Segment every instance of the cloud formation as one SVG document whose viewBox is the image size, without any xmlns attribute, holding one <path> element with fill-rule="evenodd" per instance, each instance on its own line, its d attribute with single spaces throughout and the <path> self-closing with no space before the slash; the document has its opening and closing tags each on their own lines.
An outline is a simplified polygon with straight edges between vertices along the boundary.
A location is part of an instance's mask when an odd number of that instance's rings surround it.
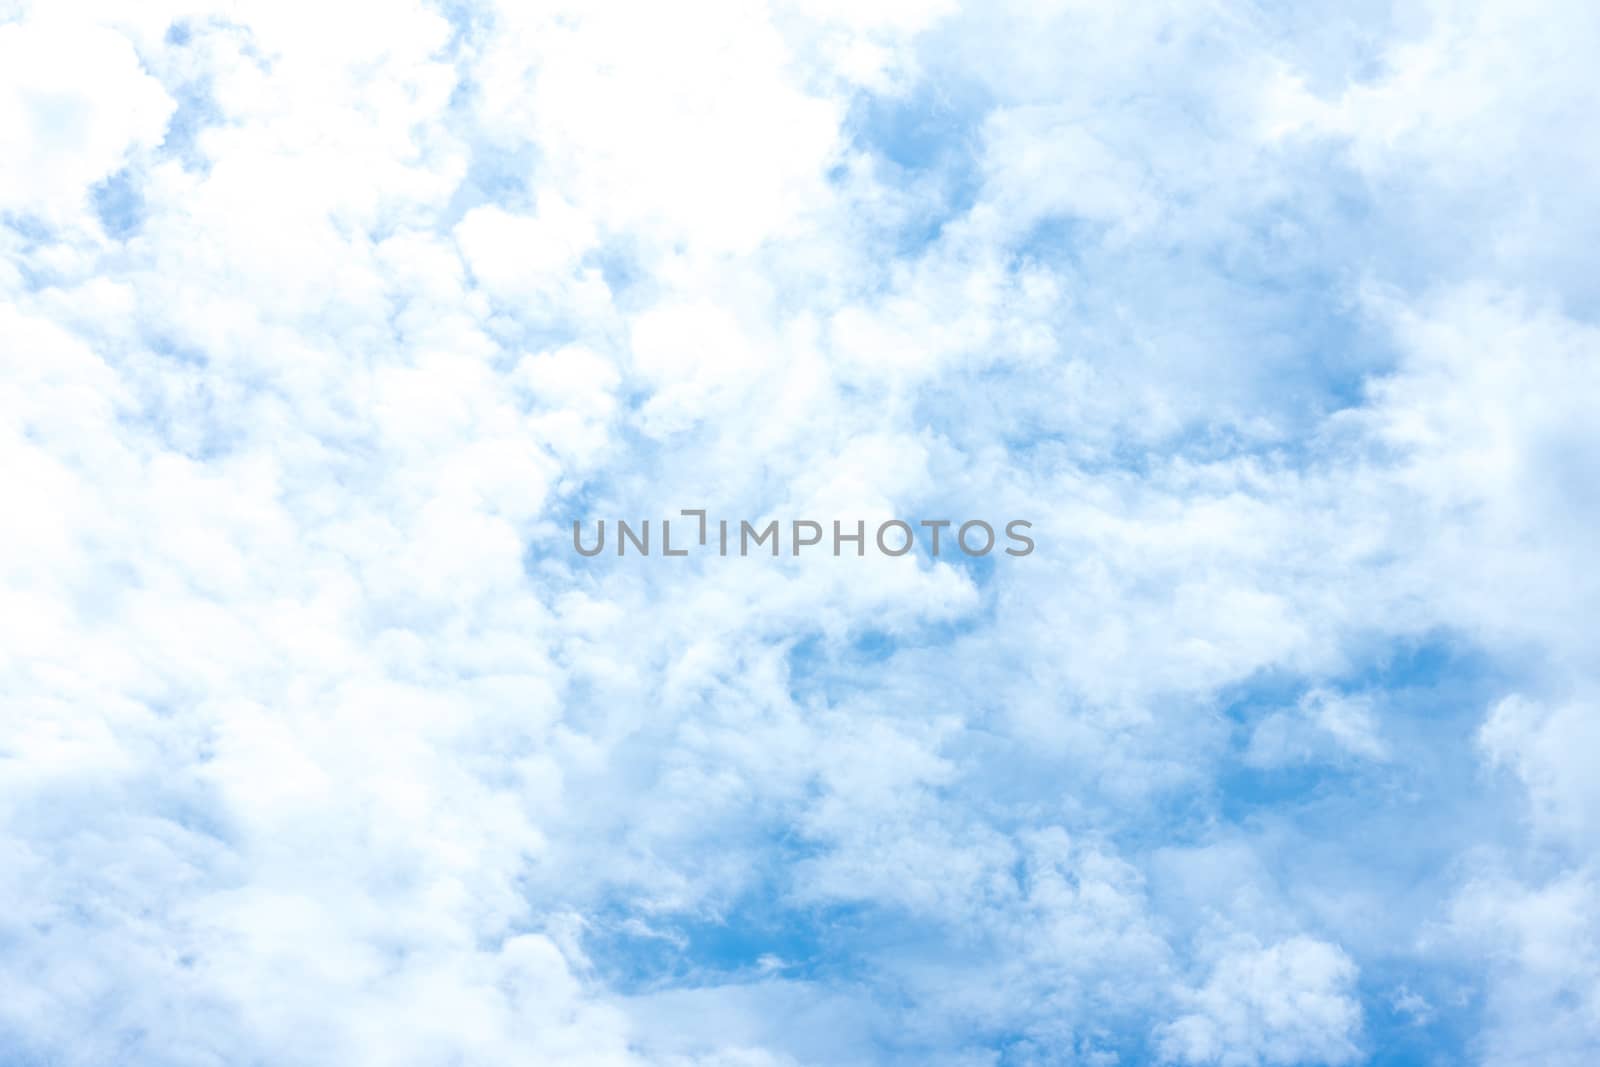
<svg viewBox="0 0 1600 1067">
<path fill-rule="evenodd" d="M 635 1065 L 1589 1063 L 1600 1046 L 1600 881 L 1594 819 L 1597 424 L 1595 10 L 1566 0 L 1320 5 L 876 4 L 66 3 L 0 5 L 0 559 L 0 1062 Z M 1030 557 L 581 558 L 569 549 L 572 519 L 669 517 L 685 506 L 732 518 L 1029 518 L 1039 547 Z"/>
</svg>

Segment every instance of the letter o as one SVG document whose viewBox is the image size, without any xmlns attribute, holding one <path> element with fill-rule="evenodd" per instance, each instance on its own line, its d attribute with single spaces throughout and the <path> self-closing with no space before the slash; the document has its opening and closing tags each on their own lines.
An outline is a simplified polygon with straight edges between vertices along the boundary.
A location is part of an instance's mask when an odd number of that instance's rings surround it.
<svg viewBox="0 0 1600 1067">
<path fill-rule="evenodd" d="M 881 524 L 876 533 L 876 543 L 881 553 L 890 556 L 902 556 L 911 550 L 915 543 L 914 534 L 908 523 L 894 518 Z M 905 541 L 903 547 L 896 551 L 890 550 L 885 543 L 884 532 L 891 527 L 897 527 L 904 531 Z"/>
<path fill-rule="evenodd" d="M 993 529 L 987 522 L 980 520 L 972 520 L 962 524 L 958 531 L 958 541 L 962 550 L 970 556 L 985 556 L 993 549 L 995 542 L 995 533 Z M 967 545 L 966 537 L 968 530 L 975 526 L 981 527 L 987 535 L 987 540 L 981 551 L 975 551 Z"/>
</svg>

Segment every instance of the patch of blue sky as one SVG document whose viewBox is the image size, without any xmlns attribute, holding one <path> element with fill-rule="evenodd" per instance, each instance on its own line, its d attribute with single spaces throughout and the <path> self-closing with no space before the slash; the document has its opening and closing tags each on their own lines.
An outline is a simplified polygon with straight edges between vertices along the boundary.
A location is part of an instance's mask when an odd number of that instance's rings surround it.
<svg viewBox="0 0 1600 1067">
<path fill-rule="evenodd" d="M 453 55 L 460 54 L 464 48 L 492 29 L 492 12 L 483 5 L 466 0 L 436 0 L 431 6 L 441 14 L 451 26 L 451 38 L 446 49 Z"/>
<path fill-rule="evenodd" d="M 223 121 L 209 84 L 203 79 L 172 87 L 169 91 L 177 105 L 168 123 L 159 154 L 179 160 L 185 169 L 203 172 L 209 170 L 210 162 L 199 149 L 198 139 L 203 130 Z"/>
<path fill-rule="evenodd" d="M 1024 982 L 1000 1002 L 981 1007 L 972 1003 L 970 987 L 976 968 L 996 963 L 993 958 L 932 957 L 922 944 L 908 945 L 902 958 L 884 961 L 883 982 L 871 990 L 879 1017 L 873 1063 L 911 1064 L 980 1062 L 1002 1067 L 1050 1067 L 1092 1063 L 1156 1063 L 1162 1060 L 1147 1016 L 1118 1003 L 1111 989 L 1085 990 L 1068 980 L 1060 987 Z M 947 929 L 939 940 L 948 945 L 955 940 Z"/>
<path fill-rule="evenodd" d="M 1160 423 L 1141 414 L 1135 391 L 1122 398 L 1122 406 L 1079 407 L 1091 394 L 1080 391 L 1079 376 L 1088 372 L 1103 383 L 1121 375 L 1120 360 L 1091 339 L 1084 348 L 1064 338 L 1059 362 L 1045 366 L 998 362 L 948 373 L 916 395 L 915 419 L 921 425 L 938 428 L 962 453 L 973 454 L 995 445 L 1004 446 L 1012 465 L 1026 469 L 1036 462 L 1072 464 L 1087 473 L 1124 472 L 1145 477 L 1179 459 L 1202 464 L 1244 455 L 1269 455 L 1276 464 L 1300 470 L 1322 461 L 1324 444 L 1315 433 L 1321 420 L 1360 401 L 1371 369 L 1388 345 L 1353 316 L 1329 315 L 1320 324 L 1310 312 L 1306 335 L 1298 337 L 1264 328 L 1262 336 L 1221 336 L 1197 348 L 1194 358 L 1225 365 L 1228 351 L 1247 350 L 1267 353 L 1254 367 L 1235 366 L 1207 378 L 1203 387 L 1217 392 L 1214 407 L 1197 403 Z M 1261 398 L 1269 402 L 1269 422 L 1262 422 Z M 1319 369 L 1308 356 L 1315 351 L 1327 362 Z M 1356 351 L 1360 354 L 1343 359 L 1327 353 Z M 1183 332 L 1181 322 L 1167 327 L 1174 335 Z M 1185 375 L 1207 377 L 1198 368 Z M 1285 308 L 1281 322 L 1295 313 Z"/>
<path fill-rule="evenodd" d="M 956 653 L 964 636 L 979 633 L 990 619 L 983 611 L 966 614 L 954 620 L 920 621 L 911 627 L 892 631 L 876 628 L 852 630 L 833 640 L 819 629 L 793 635 L 786 656 L 790 693 L 800 704 L 820 700 L 828 703 L 867 692 L 893 678 L 901 666 L 893 662 L 895 658 L 926 651 L 946 657 Z"/>
<path fill-rule="evenodd" d="M 1477 975 L 1454 964 L 1419 967 L 1414 959 L 1363 959 L 1357 991 L 1363 1008 L 1364 1043 L 1369 1055 L 1363 1062 L 1370 1067 L 1433 1067 L 1471 1062 L 1483 1021 L 1483 1007 Z"/>
<path fill-rule="evenodd" d="M 144 198 L 135 174 L 129 168 L 123 168 L 93 187 L 90 192 L 91 203 L 107 234 L 115 239 L 125 239 L 138 232 L 145 214 Z"/>
<path fill-rule="evenodd" d="M 944 946 L 927 964 L 954 966 L 948 933 L 882 909 L 795 906 L 777 879 L 712 916 L 652 916 L 646 928 L 628 921 L 639 913 L 620 902 L 588 946 L 603 975 L 621 992 L 755 980 L 772 973 L 840 984 L 864 979 L 883 1020 L 917 1007 L 932 991 L 924 985 L 897 993 L 893 974 L 934 943 Z M 1453 820 L 1463 811 L 1447 781 L 1396 789 L 1375 777 L 1338 779 L 1322 770 L 1298 770 L 1283 792 L 1268 794 L 1259 783 L 1224 775 L 1218 815 L 1245 831 L 1260 832 L 1260 820 L 1285 826 L 1274 833 L 1287 846 L 1264 854 L 1280 856 L 1275 876 L 1286 884 L 1333 886 L 1390 896 L 1397 915 L 1432 915 L 1448 890 L 1443 874 L 1463 842 L 1441 842 L 1425 817 L 1442 796 Z M 1369 1043 L 1381 1064 L 1431 1063 L 1459 1059 L 1476 1027 L 1476 1001 L 1462 993 L 1471 978 L 1401 951 L 1375 956 L 1351 945 L 1362 967 L 1361 993 Z M 1421 716 L 1425 705 L 1454 728 L 1474 720 L 1459 690 L 1484 688 L 1493 668 L 1444 634 L 1394 646 L 1334 682 L 1339 687 L 1413 695 L 1406 716 Z M 791 671 L 800 685 L 838 683 L 837 696 L 874 699 L 894 677 L 916 665 L 894 658 L 904 652 L 896 637 L 869 630 L 841 645 L 808 636 L 791 649 Z M 880 1062 L 913 1062 L 918 1055 L 962 1045 L 991 1050 L 999 1063 L 1037 1063 L 1039 1055 L 1063 1055 L 1062 1038 L 1023 1028 L 932 1034 L 883 1026 L 878 1032 Z M 1177 807 L 1192 797 L 1144 813 L 1123 835 L 1105 827 L 1119 844 L 1137 848 L 1206 843 L 1202 825 L 1217 826 Z M 986 812 L 1003 828 L 1006 788 L 996 788 L 981 766 L 982 730 L 964 731 L 963 763 L 978 782 L 939 791 L 958 806 L 982 797 Z M 1248 720 L 1251 708 L 1281 708 L 1304 695 L 1308 680 L 1280 674 L 1237 687 L 1227 712 Z M 1091 1045 L 1138 1058 L 1152 1053 L 1147 1018 L 1132 1010 L 1094 1033 Z M 996 737 L 1008 774 L 1024 782 L 1013 798 L 1031 807 L 1019 826 L 1035 823 L 1052 768 L 1030 773 L 1012 741 Z M 779 872 L 795 869 L 806 847 L 778 833 L 763 853 Z M 1461 752 L 1444 752 L 1434 765 L 1443 772 L 1470 765 Z M 1408 992 L 1426 1006 L 1426 1021 L 1396 999 Z M 1402 832 L 1406 821 L 1419 819 L 1413 833 Z M 959 642 L 951 642 L 945 653 L 959 655 Z"/>
<path fill-rule="evenodd" d="M 622 307 L 628 307 L 641 285 L 649 280 L 637 258 L 622 241 L 606 241 L 593 251 L 587 254 L 582 262 L 582 267 L 598 269 L 615 303 Z"/>
<path fill-rule="evenodd" d="M 212 461 L 228 455 L 247 438 L 247 429 L 229 423 L 221 414 L 228 405 L 219 402 L 213 388 L 199 376 L 193 376 L 182 391 L 148 392 L 142 396 L 140 406 L 120 409 L 115 417 L 119 426 L 133 428 L 158 440 L 176 452 L 199 462 Z"/>
<path fill-rule="evenodd" d="M 1234 823 L 1265 813 L 1296 820 L 1338 837 L 1350 816 L 1365 809 L 1372 818 L 1387 810 L 1406 820 L 1458 819 L 1463 808 L 1483 807 L 1481 818 L 1504 818 L 1504 799 L 1473 801 L 1484 792 L 1474 778 L 1473 733 L 1488 703 L 1507 685 L 1504 671 L 1452 635 L 1437 632 L 1418 638 L 1401 638 L 1368 650 L 1368 657 L 1337 677 L 1313 679 L 1279 670 L 1262 673 L 1228 688 L 1217 698 L 1220 713 L 1233 723 L 1234 762 L 1217 780 L 1220 815 Z M 1300 700 L 1314 688 L 1347 698 L 1371 700 L 1392 758 L 1373 761 L 1353 753 L 1337 758 L 1287 758 L 1283 763 L 1252 764 L 1248 752 L 1254 732 L 1268 716 L 1294 712 Z"/>
<path fill-rule="evenodd" d="M 955 543 L 960 525 L 966 520 L 967 515 L 952 519 L 952 525 L 942 533 L 940 553 L 936 565 L 954 568 L 983 593 L 994 581 L 997 571 L 998 561 L 1010 543 L 1005 540 L 1003 519 L 985 516 L 995 534 L 994 547 L 984 555 L 967 554 Z M 980 609 L 967 617 L 970 622 L 986 621 L 993 607 L 992 600 L 986 596 Z M 981 547 L 986 537 L 981 529 L 974 528 L 969 535 L 970 542 L 975 549 Z M 944 624 L 935 624 L 935 633 L 948 634 L 950 629 Z"/>
<path fill-rule="evenodd" d="M 1356 296 L 1374 253 L 1394 238 L 1381 232 L 1366 189 L 1335 159 L 1308 152 L 1302 167 L 1321 176 L 1290 197 L 1245 204 L 1220 203 L 1177 209 L 1172 222 L 1135 235 L 1114 234 L 1100 221 L 1062 214 L 1041 217 L 1011 246 L 1014 272 L 1048 268 L 1064 290 L 1062 310 L 1054 322 L 1063 358 L 1080 359 L 1113 376 L 1145 348 L 1162 353 L 1168 377 L 1201 385 L 1217 403 L 1195 406 L 1195 422 L 1225 422 L 1233 412 L 1254 416 L 1264 409 L 1287 417 L 1278 438 L 1293 447 L 1302 430 L 1330 412 L 1360 403 L 1364 378 L 1393 364 L 1392 353 L 1364 320 Z"/>
<path fill-rule="evenodd" d="M 50 244 L 56 239 L 56 231 L 48 222 L 36 215 L 23 212 L 7 211 L 0 207 L 0 225 L 16 234 L 15 238 L 3 237 L 5 249 L 20 278 L 25 291 L 32 293 L 60 284 L 60 271 L 45 258 L 35 254 L 40 247 Z"/>
<path fill-rule="evenodd" d="M 1237 760 L 1216 777 L 1210 798 L 1174 798 L 1174 810 L 1161 812 L 1127 843 L 1153 847 L 1164 836 L 1198 845 L 1242 836 L 1274 843 L 1254 852 L 1278 885 L 1295 888 L 1291 899 L 1365 900 L 1371 909 L 1338 935 L 1361 967 L 1361 991 L 1373 1064 L 1463 1062 L 1480 1023 L 1471 974 L 1460 971 L 1450 959 L 1429 958 L 1421 947 L 1425 926 L 1443 914 L 1457 885 L 1459 858 L 1484 840 L 1514 840 L 1518 833 L 1515 799 L 1475 774 L 1474 735 L 1486 702 L 1504 686 L 1504 671 L 1454 635 L 1437 633 L 1373 647 L 1367 660 L 1322 684 L 1347 694 L 1365 694 L 1378 703 L 1388 759 L 1372 762 L 1355 759 L 1298 762 L 1264 769 Z M 1235 752 L 1242 756 L 1253 727 L 1267 714 L 1293 708 L 1314 680 L 1273 671 L 1233 687 L 1221 700 L 1222 713 L 1237 723 Z"/>
<path fill-rule="evenodd" d="M 978 163 L 980 128 L 987 112 L 987 102 L 978 88 L 930 79 L 906 97 L 862 92 L 855 100 L 845 127 L 853 148 L 869 153 L 890 172 L 885 184 L 914 191 L 924 206 L 911 214 L 894 240 L 894 252 L 901 257 L 911 256 L 935 242 L 949 222 L 965 215 L 975 203 L 983 182 Z"/>
<path fill-rule="evenodd" d="M 499 346 L 489 361 L 499 372 L 509 371 L 528 353 L 549 352 L 577 341 L 581 335 L 580 324 L 569 317 L 560 315 L 541 315 L 531 311 L 527 306 L 513 301 L 492 301 L 493 314 L 479 322 L 484 331 Z"/>
<path fill-rule="evenodd" d="M 852 904 L 790 907 L 778 889 L 770 888 L 713 917 L 653 916 L 645 926 L 624 903 L 600 911 L 586 938 L 585 951 L 604 981 L 623 995 L 777 980 L 808 983 L 847 996 L 866 1017 L 852 1051 L 863 1063 L 925 1063 L 965 1051 L 987 1053 L 998 1065 L 1072 1062 L 1073 1053 L 1114 1049 L 1135 1056 L 1151 1052 L 1146 1020 L 1131 1012 L 1094 1020 L 1074 1033 L 1053 1017 L 1048 1003 L 1019 999 L 1006 1006 L 1007 1024 L 966 1013 L 962 994 L 974 968 L 993 964 L 993 947 L 974 931 L 962 934 L 888 910 Z"/>
<path fill-rule="evenodd" d="M 848 983 L 864 977 L 870 968 L 866 953 L 889 925 L 865 906 L 846 903 L 800 905 L 788 899 L 783 885 L 764 884 L 715 913 L 647 913 L 625 898 L 615 900 L 592 911 L 583 947 L 587 956 L 610 987 L 624 994 L 774 978 Z"/>
<path fill-rule="evenodd" d="M 531 138 L 496 139 L 485 135 L 478 125 L 475 115 L 480 87 L 467 54 L 493 30 L 494 14 L 477 4 L 446 0 L 437 7 L 451 25 L 452 33 L 444 52 L 457 59 L 457 77 L 445 111 L 453 127 L 469 134 L 468 169 L 441 213 L 440 226 L 451 228 L 473 208 L 494 204 L 513 212 L 530 210 L 539 152 Z"/>
<path fill-rule="evenodd" d="M 225 119 L 215 98 L 209 75 L 202 75 L 169 83 L 164 87 L 176 106 L 169 120 L 157 156 L 178 160 L 186 170 L 203 173 L 209 172 L 210 162 L 199 149 L 198 138 L 205 129 L 222 123 Z M 179 20 L 170 25 L 166 34 L 167 44 L 182 48 L 190 46 L 197 28 L 191 20 Z M 248 55 L 254 54 L 246 31 L 212 19 L 207 28 L 230 29 L 244 37 L 243 51 Z"/>
<path fill-rule="evenodd" d="M 523 571 L 529 577 L 556 581 L 563 585 L 584 582 L 597 573 L 609 573 L 611 561 L 616 559 L 614 541 L 618 498 L 613 488 L 599 482 L 581 478 L 563 477 L 553 485 L 550 499 L 546 503 L 541 521 L 552 524 L 554 530 L 529 533 L 522 557 Z M 572 523 L 581 523 L 579 535 L 584 546 L 591 547 L 595 544 L 597 522 L 606 520 L 606 551 L 593 558 L 579 557 L 573 549 Z"/>
<path fill-rule="evenodd" d="M 510 211 L 529 210 L 532 206 L 531 190 L 539 155 L 532 143 L 499 144 L 480 138 L 473 142 L 466 173 L 441 214 L 440 223 L 446 227 L 452 226 L 474 208 L 487 205 L 497 205 Z"/>
</svg>

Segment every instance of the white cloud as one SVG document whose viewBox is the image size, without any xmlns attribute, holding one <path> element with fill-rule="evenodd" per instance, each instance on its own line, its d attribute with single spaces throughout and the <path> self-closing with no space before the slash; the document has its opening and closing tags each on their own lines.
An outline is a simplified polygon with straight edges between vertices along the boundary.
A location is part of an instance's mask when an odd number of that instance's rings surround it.
<svg viewBox="0 0 1600 1067">
<path fill-rule="evenodd" d="M 1595 917 L 1600 911 L 1600 888 L 1591 871 L 1570 872 L 1542 884 L 1530 886 L 1491 875 L 1470 880 L 1456 900 L 1451 919 L 1466 948 L 1489 960 L 1489 983 L 1483 1062 L 1493 1067 L 1535 1061 L 1563 1066 L 1587 1063 L 1600 1036 L 1600 939 Z"/>
<path fill-rule="evenodd" d="M 1535 828 L 1554 839 L 1581 846 L 1592 844 L 1600 827 L 1600 786 L 1592 772 L 1592 754 L 1600 750 L 1600 721 L 1590 704 L 1578 700 L 1551 707 L 1515 694 L 1500 701 L 1491 711 L 1479 734 L 1479 742 L 1491 764 L 1514 771 L 1528 791 Z"/>
<path fill-rule="evenodd" d="M 74 218 L 87 207 L 88 188 L 119 170 L 133 153 L 147 151 L 159 144 L 174 104 L 157 80 L 142 69 L 138 56 L 125 38 L 105 28 L 50 21 L 0 23 L 0 159 L 0 205 L 8 212 L 36 213 L 51 221 Z"/>
<path fill-rule="evenodd" d="M 839 113 L 833 101 L 806 92 L 785 42 L 759 10 L 729 3 L 713 3 L 678 12 L 647 3 L 536 9 L 510 4 L 495 12 L 496 28 L 482 43 L 481 114 L 491 135 L 509 142 L 530 141 L 537 144 L 541 165 L 578 208 L 592 214 L 602 228 L 706 251 L 747 251 L 794 228 L 822 194 L 822 177 L 836 149 Z"/>
<path fill-rule="evenodd" d="M 1461 962 L 1488 975 L 1490 1055 L 1513 1062 L 1547 1026 L 1561 1055 L 1593 1038 L 1591 735 L 1584 699 L 1504 698 L 1503 675 L 1542 693 L 1591 691 L 1594 337 L 1579 259 L 1589 149 L 1560 124 L 1591 79 L 1555 29 L 1501 5 L 1454 9 L 1308 64 L 1324 38 L 1282 14 L 1185 8 L 659 5 L 451 7 L 248 3 L 209 12 L 105 5 L 0 25 L 0 450 L 8 473 L 0 631 L 0 1058 L 146 1062 L 512 1063 L 1103 1062 L 1155 1040 L 1172 1061 L 1235 1064 L 1354 1061 L 1363 1049 L 1359 974 L 1385 899 L 1418 924 L 1448 916 L 1451 938 L 1382 947 L 1419 973 L 1400 1010 L 1450 1015 L 1428 975 Z M 1027 560 L 573 560 L 572 518 L 663 517 L 695 505 L 735 518 L 1031 517 L 1041 549 Z M 1492 705 L 1479 749 L 1532 799 L 1533 835 L 1559 869 L 1523 869 L 1521 832 L 1466 822 L 1484 781 L 1412 688 Z M 1229 786 L 1238 766 L 1347 766 L 1351 796 L 1269 804 Z M 1494 664 L 1452 688 L 1391 663 L 1429 639 Z M 1449 838 L 1414 862 L 1356 849 L 1397 813 Z M 88 190 L 124 167 L 137 224 L 112 241 L 89 209 Z M 1259 720 L 1241 749 L 1228 716 L 1258 684 L 1308 696 Z M 1435 191 L 1490 222 L 1409 210 Z M 1494 254 L 1456 256 L 1453 232 Z"/>
<path fill-rule="evenodd" d="M 1242 946 L 1224 953 L 1204 983 L 1186 996 L 1194 1009 L 1162 1028 L 1161 1052 L 1169 1062 L 1221 1064 L 1225 1067 L 1252 1067 L 1257 1064 L 1350 1063 L 1360 1059 L 1361 1008 L 1352 993 L 1357 967 L 1338 947 L 1303 936 L 1268 946 Z"/>
<path fill-rule="evenodd" d="M 1263 767 L 1277 767 L 1346 756 L 1364 759 L 1382 759 L 1387 754 L 1369 698 L 1362 695 L 1349 696 L 1318 689 L 1308 692 L 1293 710 L 1272 712 L 1255 726 L 1245 756 L 1246 762 Z"/>
</svg>

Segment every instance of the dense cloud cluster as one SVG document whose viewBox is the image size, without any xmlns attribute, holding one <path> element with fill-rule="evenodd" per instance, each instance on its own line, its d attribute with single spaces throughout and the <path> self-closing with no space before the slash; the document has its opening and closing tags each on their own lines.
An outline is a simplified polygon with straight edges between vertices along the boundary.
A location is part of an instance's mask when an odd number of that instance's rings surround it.
<svg viewBox="0 0 1600 1067">
<path fill-rule="evenodd" d="M 1357 3 L 568 3 L 20 0 L 0 12 L 0 1063 L 85 1064 L 1039 1065 L 1448 1063 L 1590 1065 L 1600 1047 L 1600 658 L 1593 532 L 1600 520 L 1599 8 L 1576 0 L 1363 0 Z M 1031 520 L 1032 553 L 589 560 L 572 551 L 575 519 L 677 515 L 687 501 L 713 515 L 884 521 L 916 515 Z"/>
</svg>

